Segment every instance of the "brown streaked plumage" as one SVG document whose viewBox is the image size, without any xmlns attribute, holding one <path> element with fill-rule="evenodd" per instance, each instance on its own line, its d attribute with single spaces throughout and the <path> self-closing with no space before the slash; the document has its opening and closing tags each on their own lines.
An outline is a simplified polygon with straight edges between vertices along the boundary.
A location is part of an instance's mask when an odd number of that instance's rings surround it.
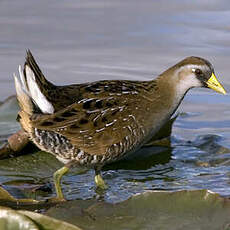
<svg viewBox="0 0 230 230">
<path fill-rule="evenodd" d="M 222 93 L 226 92 L 216 79 L 212 65 L 207 61 L 201 58 L 195 57 L 190 57 L 185 59 L 167 70 L 154 80 L 148 81 L 111 80 L 65 86 L 56 86 L 47 81 L 35 61 L 30 51 L 28 50 L 23 73 L 19 67 L 20 81 L 15 76 L 15 81 L 17 96 L 21 109 L 19 113 L 20 117 L 20 123 L 31 139 L 39 148 L 53 154 L 66 165 L 54 174 L 55 185 L 58 198 L 63 198 L 60 186 L 60 180 L 62 175 L 67 172 L 69 167 L 73 165 L 78 166 L 84 166 L 94 168 L 96 172 L 95 180 L 98 186 L 105 188 L 105 184 L 100 175 L 100 170 L 103 165 L 120 159 L 125 155 L 130 154 L 139 148 L 149 140 L 170 118 L 177 108 L 188 90 L 194 87 L 208 87 Z"/>
</svg>

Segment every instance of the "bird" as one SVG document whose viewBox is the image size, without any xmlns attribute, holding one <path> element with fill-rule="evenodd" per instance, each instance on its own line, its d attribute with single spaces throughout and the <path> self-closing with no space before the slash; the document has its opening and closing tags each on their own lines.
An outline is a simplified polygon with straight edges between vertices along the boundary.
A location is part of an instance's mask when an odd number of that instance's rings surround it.
<svg viewBox="0 0 230 230">
<path fill-rule="evenodd" d="M 150 140 L 169 119 L 174 114 L 187 92 L 192 88 L 198 87 L 209 88 L 222 94 L 226 94 L 225 90 L 216 78 L 212 64 L 208 61 L 200 57 L 191 56 L 184 59 L 168 69 L 155 78 L 147 81 L 135 80 L 101 80 L 87 83 L 58 86 L 48 81 L 41 71 L 30 50 L 27 51 L 24 67 L 19 66 L 19 78 L 14 73 L 14 78 L 17 98 L 20 108 L 18 115 L 20 124 L 31 140 L 38 148 L 53 155 L 65 165 L 56 171 L 53 176 L 57 199 L 65 201 L 61 186 L 61 177 L 68 172 L 71 167 L 83 167 L 94 169 L 96 186 L 105 190 L 107 186 L 101 175 L 101 170 L 104 165 L 117 161 L 133 153 Z"/>
</svg>

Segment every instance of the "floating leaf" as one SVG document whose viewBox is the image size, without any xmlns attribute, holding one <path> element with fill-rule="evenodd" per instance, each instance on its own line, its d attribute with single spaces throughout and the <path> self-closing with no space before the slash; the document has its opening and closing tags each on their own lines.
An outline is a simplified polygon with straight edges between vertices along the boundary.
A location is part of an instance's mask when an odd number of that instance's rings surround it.
<svg viewBox="0 0 230 230">
<path fill-rule="evenodd" d="M 41 209 L 48 208 L 57 204 L 63 202 L 63 201 L 53 198 L 48 199 L 44 200 L 36 200 L 28 198 L 24 198 L 20 199 L 15 198 L 4 189 L 1 186 L 0 189 L 0 205 L 4 206 L 8 206 L 8 207 L 20 209 L 24 208 L 28 208 L 33 210 L 37 209 Z"/>
<path fill-rule="evenodd" d="M 57 207 L 53 207 L 48 210 L 46 214 L 53 217 L 69 222 L 85 229 L 98 229 L 103 230 L 108 229 L 112 230 L 123 229 L 149 229 L 153 230 L 166 229 L 174 230 L 183 229 L 189 230 L 202 229 L 214 230 L 219 229 L 230 230 L 230 203 L 228 199 L 222 198 L 217 194 L 204 190 L 198 190 L 196 191 L 162 192 L 146 192 L 135 196 L 123 202 L 116 204 L 111 204 L 93 200 L 89 201 L 72 201 L 61 204 Z"/>
<path fill-rule="evenodd" d="M 40 229 L 36 223 L 26 216 L 18 212 L 8 208 L 0 207 L 0 229 L 5 230 L 40 230 Z"/>
<path fill-rule="evenodd" d="M 3 207 L 0 207 L 0 229 L 3 230 L 79 230 L 81 229 L 76 226 L 72 225 L 63 221 L 57 220 L 53 218 L 40 214 L 32 212 L 26 211 L 16 211 L 12 209 Z"/>
<path fill-rule="evenodd" d="M 0 188 L 0 200 L 12 201 L 16 201 L 16 199 L 12 196 L 4 189 L 1 187 Z"/>
</svg>

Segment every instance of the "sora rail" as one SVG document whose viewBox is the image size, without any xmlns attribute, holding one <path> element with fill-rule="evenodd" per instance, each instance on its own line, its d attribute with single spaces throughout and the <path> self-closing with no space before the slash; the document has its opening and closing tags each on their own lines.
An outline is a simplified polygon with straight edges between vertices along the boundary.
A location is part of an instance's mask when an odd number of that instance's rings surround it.
<svg viewBox="0 0 230 230">
<path fill-rule="evenodd" d="M 100 174 L 101 167 L 106 164 L 120 159 L 125 155 L 130 154 L 138 149 L 144 144 L 167 122 L 178 107 L 188 90 L 194 87 L 208 87 L 220 93 L 225 94 L 225 90 L 217 80 L 215 76 L 213 67 L 207 60 L 197 57 L 188 57 L 159 75 L 155 80 L 145 81 L 109 80 L 63 86 L 57 86 L 48 81 L 44 76 L 35 61 L 30 51 L 27 51 L 26 61 L 23 70 L 19 65 L 19 73 L 20 79 L 15 76 L 15 84 L 18 101 L 21 109 L 19 113 L 19 119 L 22 127 L 31 139 L 39 148 L 56 156 L 56 157 L 66 165 L 54 173 L 54 181 L 57 197 L 59 199 L 64 199 L 60 184 L 61 177 L 73 166 L 82 166 L 95 169 L 95 181 L 97 185 L 102 188 L 107 188 Z"/>
</svg>

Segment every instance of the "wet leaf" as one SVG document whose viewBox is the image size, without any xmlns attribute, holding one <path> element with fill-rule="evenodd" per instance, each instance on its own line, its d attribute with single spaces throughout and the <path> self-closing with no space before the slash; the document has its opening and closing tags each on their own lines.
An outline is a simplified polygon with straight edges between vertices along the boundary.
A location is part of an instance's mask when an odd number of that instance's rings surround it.
<svg viewBox="0 0 230 230">
<path fill-rule="evenodd" d="M 16 199 L 12 196 L 4 189 L 1 187 L 0 188 L 0 200 L 15 201 L 16 203 Z"/>
<path fill-rule="evenodd" d="M 32 219 L 41 226 L 42 226 L 42 229 L 51 230 L 82 230 L 78 227 L 73 225 L 66 222 L 55 219 L 48 216 L 42 215 L 34 212 L 26 211 L 19 211 L 19 213 L 24 214 L 24 215 L 29 217 Z"/>
<path fill-rule="evenodd" d="M 38 230 L 40 229 L 36 223 L 26 216 L 18 212 L 8 208 L 0 207 L 0 229 L 7 230 Z"/>
<path fill-rule="evenodd" d="M 135 196 L 123 202 L 116 204 L 111 204 L 93 200 L 83 201 L 72 201 L 64 203 L 47 211 L 48 215 L 77 225 L 85 229 L 112 229 L 149 229 L 153 230 L 164 229 L 176 230 L 181 229 L 191 230 L 198 229 L 207 229 L 211 230 L 218 229 L 229 229 L 230 223 L 230 201 L 206 190 L 199 190 L 195 191 L 163 192 L 147 192 Z"/>
<path fill-rule="evenodd" d="M 62 202 L 64 202 L 53 198 L 42 200 L 38 200 L 27 198 L 18 199 L 14 197 L 4 189 L 5 188 L 0 187 L 0 204 L 1 206 L 5 206 L 13 208 L 22 209 L 22 208 L 27 209 L 33 210 L 37 209 L 41 209 L 48 208 L 57 204 Z"/>
<path fill-rule="evenodd" d="M 12 209 L 3 207 L 0 207 L 0 229 L 5 230 L 79 230 L 81 229 L 77 227 L 65 222 L 40 214 L 32 212 L 26 211 L 16 211 Z"/>
</svg>

